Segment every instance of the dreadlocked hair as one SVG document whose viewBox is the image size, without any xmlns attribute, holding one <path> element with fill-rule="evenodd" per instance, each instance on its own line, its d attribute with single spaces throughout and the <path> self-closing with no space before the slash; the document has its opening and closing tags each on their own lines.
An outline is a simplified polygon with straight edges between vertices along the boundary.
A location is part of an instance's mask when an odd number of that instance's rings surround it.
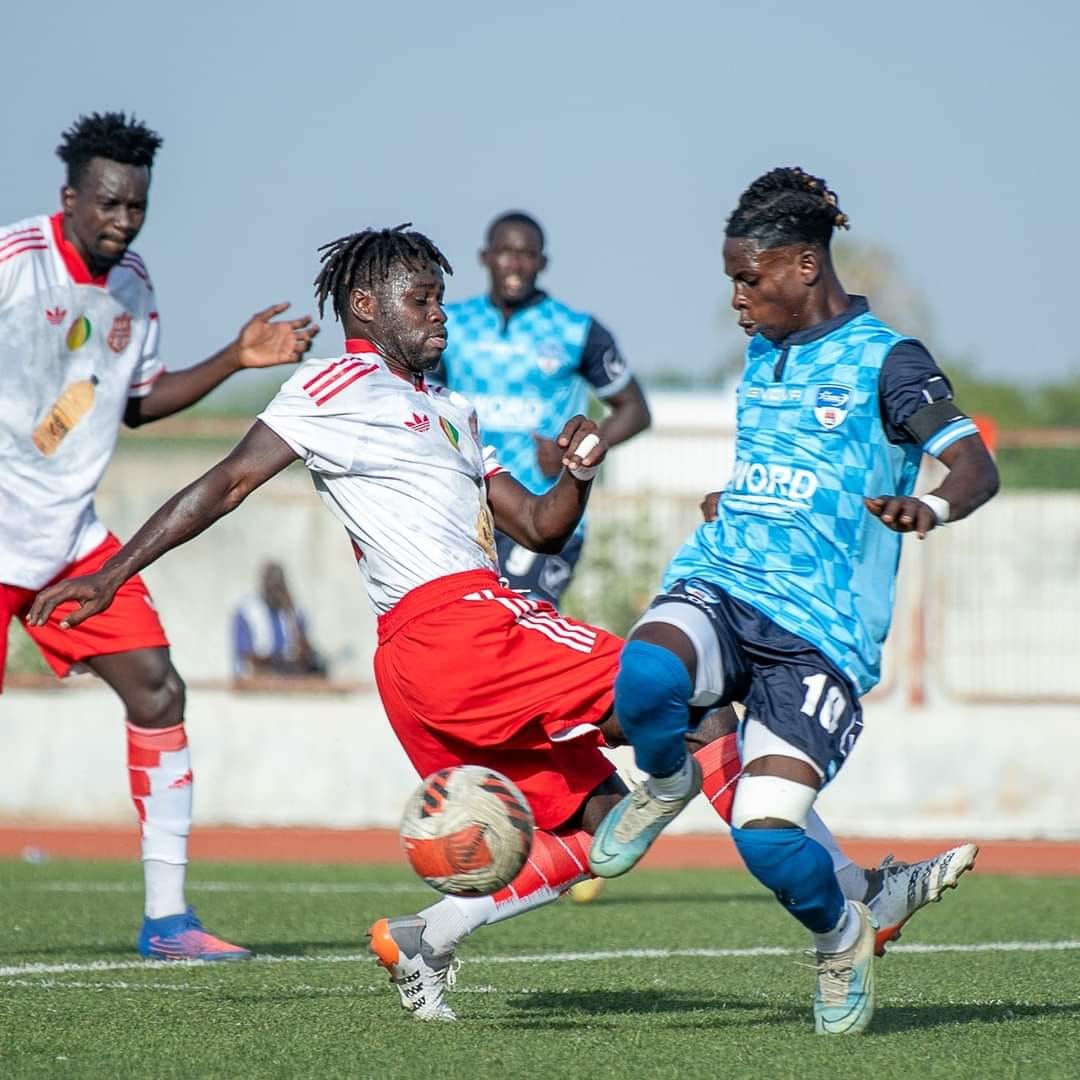
<svg viewBox="0 0 1080 1080">
<path fill-rule="evenodd" d="M 326 300 L 330 297 L 335 315 L 340 322 L 348 308 L 349 292 L 356 287 L 370 289 L 388 280 L 392 267 L 399 264 L 413 272 L 419 272 L 430 266 L 438 267 L 448 274 L 454 273 L 451 266 L 443 254 L 427 236 L 411 229 L 411 221 L 392 228 L 368 229 L 342 237 L 319 248 L 322 267 L 314 282 L 320 317 L 322 317 Z"/>
<path fill-rule="evenodd" d="M 726 237 L 754 239 L 764 249 L 792 244 L 809 243 L 828 248 L 834 228 L 849 228 L 849 217 L 839 209 L 836 193 L 829 189 L 825 180 L 814 176 L 797 167 L 775 168 L 755 180 L 743 193 L 726 226 Z"/>
<path fill-rule="evenodd" d="M 77 187 L 91 158 L 99 157 L 123 164 L 151 167 L 156 153 L 163 141 L 159 135 L 133 116 L 129 117 L 121 112 L 94 113 L 87 116 L 80 116 L 68 130 L 62 133 L 60 145 L 56 149 L 56 155 L 67 165 L 67 185 Z"/>
</svg>

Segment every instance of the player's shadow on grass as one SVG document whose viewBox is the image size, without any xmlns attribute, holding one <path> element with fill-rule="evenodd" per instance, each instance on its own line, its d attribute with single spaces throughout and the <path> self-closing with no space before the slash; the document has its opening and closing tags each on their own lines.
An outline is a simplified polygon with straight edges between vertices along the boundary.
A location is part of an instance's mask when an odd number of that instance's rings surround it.
<svg viewBox="0 0 1080 1080">
<path fill-rule="evenodd" d="M 683 992 L 667 990 L 599 990 L 590 992 L 535 993 L 509 999 L 508 1006 L 513 1010 L 515 1026 L 541 1029 L 568 1029 L 593 1025 L 597 1016 L 671 1017 L 671 1027 L 683 1028 L 734 1027 L 774 1021 L 782 1022 L 805 1020 L 808 1008 L 772 1004 L 759 998 L 747 999 L 728 997 L 706 992 Z M 579 1021 L 567 1015 L 574 1012 L 585 1014 Z"/>
<path fill-rule="evenodd" d="M 879 1002 L 869 1031 L 874 1034 L 890 1034 L 948 1026 L 969 1024 L 1003 1024 L 1050 1018 L 1074 1018 L 1080 1021 L 1080 1003 L 1067 1003 L 1023 1004 L 1004 1001 L 982 1004 L 930 1004 L 923 1006 L 890 1006 Z"/>
<path fill-rule="evenodd" d="M 676 892 L 660 894 L 636 893 L 621 894 L 613 891 L 606 891 L 595 904 L 597 910 L 611 906 L 672 903 L 725 905 L 736 903 L 762 903 L 776 906 L 776 900 L 772 893 L 763 891 L 757 892 L 716 894 L 707 891 L 691 892 Z"/>
</svg>

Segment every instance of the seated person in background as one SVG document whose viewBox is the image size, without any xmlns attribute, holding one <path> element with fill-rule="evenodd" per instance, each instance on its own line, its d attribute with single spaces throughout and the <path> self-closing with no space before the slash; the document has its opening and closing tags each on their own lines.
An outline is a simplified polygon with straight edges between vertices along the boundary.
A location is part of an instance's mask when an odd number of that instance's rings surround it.
<svg viewBox="0 0 1080 1080">
<path fill-rule="evenodd" d="M 267 562 L 262 569 L 260 592 L 247 597 L 238 604 L 233 617 L 232 632 L 235 679 L 245 679 L 261 676 L 284 676 L 327 677 L 326 661 L 313 649 L 307 635 L 307 621 L 303 612 L 294 603 L 287 585 L 283 568 L 278 562 Z"/>
</svg>

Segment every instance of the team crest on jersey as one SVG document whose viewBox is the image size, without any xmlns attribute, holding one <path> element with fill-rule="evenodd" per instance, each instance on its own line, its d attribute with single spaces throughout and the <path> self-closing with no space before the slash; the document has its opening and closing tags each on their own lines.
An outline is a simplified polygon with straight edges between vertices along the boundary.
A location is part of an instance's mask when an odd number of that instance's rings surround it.
<svg viewBox="0 0 1080 1080">
<path fill-rule="evenodd" d="M 57 326 L 61 324 L 67 313 L 65 309 L 58 307 L 51 309 L 46 309 L 45 316 L 50 325 Z"/>
<path fill-rule="evenodd" d="M 536 361 L 537 365 L 544 374 L 549 376 L 558 371 L 564 360 L 564 352 L 562 346 L 557 342 L 547 342 L 539 345 L 537 350 Z"/>
<path fill-rule="evenodd" d="M 131 339 L 132 316 L 126 312 L 116 316 L 107 336 L 107 343 L 113 352 L 120 353 L 126 349 Z"/>
<path fill-rule="evenodd" d="M 440 427 L 444 434 L 455 450 L 460 450 L 460 434 L 457 428 L 448 420 L 440 415 L 439 420 Z"/>
<path fill-rule="evenodd" d="M 814 415 L 823 428 L 831 430 L 841 425 L 849 413 L 853 395 L 852 388 L 834 384 L 830 384 L 817 387 L 815 400 Z"/>
</svg>

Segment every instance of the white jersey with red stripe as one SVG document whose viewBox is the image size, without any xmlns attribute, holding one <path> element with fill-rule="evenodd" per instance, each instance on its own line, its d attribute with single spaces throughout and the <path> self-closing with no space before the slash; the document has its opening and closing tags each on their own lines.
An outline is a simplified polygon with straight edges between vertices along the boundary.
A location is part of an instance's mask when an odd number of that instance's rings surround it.
<svg viewBox="0 0 1080 1080">
<path fill-rule="evenodd" d="M 382 615 L 414 588 L 452 573 L 481 569 L 498 572 L 492 516 L 488 506 L 486 481 L 502 470 L 491 448 L 483 447 L 474 408 L 458 393 L 395 375 L 370 341 L 349 339 L 344 357 L 308 360 L 300 366 L 259 417 L 305 461 L 319 495 L 350 536 L 373 610 Z"/>
<path fill-rule="evenodd" d="M 62 215 L 29 218 L 0 230 L 0 465 L 0 583 L 35 589 L 45 585 L 66 566 L 88 554 L 106 538 L 107 531 L 94 512 L 93 495 L 111 457 L 129 396 L 145 396 L 163 369 L 157 355 L 158 321 L 153 289 L 143 261 L 130 250 L 105 276 L 94 277 L 62 232 Z"/>
</svg>

